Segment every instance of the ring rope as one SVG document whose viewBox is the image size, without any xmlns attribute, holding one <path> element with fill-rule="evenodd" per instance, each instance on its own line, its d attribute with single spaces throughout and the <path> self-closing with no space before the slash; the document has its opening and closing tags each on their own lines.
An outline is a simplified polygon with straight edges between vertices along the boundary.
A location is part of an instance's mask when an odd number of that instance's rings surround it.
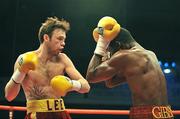
<svg viewBox="0 0 180 119">
<path fill-rule="evenodd" d="M 129 110 L 105 110 L 89 109 L 66 109 L 67 112 L 73 114 L 98 114 L 103 115 L 101 114 L 106 115 L 129 115 Z M 9 110 L 13 111 L 11 110 L 22 111 L 26 111 L 26 107 L 16 106 L 8 106 L 0 105 L 0 110 Z M 180 115 L 180 110 L 174 110 L 172 111 L 174 115 Z"/>
</svg>

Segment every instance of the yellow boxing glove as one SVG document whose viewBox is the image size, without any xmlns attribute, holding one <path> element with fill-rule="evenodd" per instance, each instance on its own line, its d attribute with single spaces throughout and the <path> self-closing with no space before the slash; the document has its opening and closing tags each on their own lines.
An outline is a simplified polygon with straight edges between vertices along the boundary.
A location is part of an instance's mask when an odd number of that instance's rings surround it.
<svg viewBox="0 0 180 119">
<path fill-rule="evenodd" d="M 38 62 L 38 58 L 36 54 L 37 53 L 31 52 L 26 53 L 21 55 L 20 56 L 17 60 L 18 64 L 18 68 L 16 70 L 13 74 L 11 78 L 16 84 L 20 84 L 24 79 L 25 75 L 27 74 L 29 70 L 35 70 L 36 67 Z"/>
<path fill-rule="evenodd" d="M 103 56 L 105 56 L 106 52 L 106 50 L 110 42 L 119 34 L 120 30 L 120 26 L 115 19 L 109 16 L 104 16 L 106 17 L 101 18 L 99 22 L 98 23 L 97 28 L 94 29 L 93 34 L 94 39 L 97 43 L 96 48 L 94 52 L 96 54 Z"/>
<path fill-rule="evenodd" d="M 112 40 L 119 34 L 121 26 L 118 23 L 114 18 L 109 16 L 104 16 L 106 17 L 101 18 L 99 22 L 98 21 L 97 29 L 96 27 L 93 31 L 93 37 L 96 42 L 97 42 L 99 38 L 99 34 L 103 36 L 105 40 L 111 41 Z"/>
<path fill-rule="evenodd" d="M 60 75 L 59 75 L 57 76 L 56 76 L 52 79 L 51 80 L 50 84 L 55 91 L 56 91 L 59 96 L 65 96 L 67 92 L 75 90 L 75 91 L 79 91 L 81 88 L 81 83 L 78 81 L 69 79 L 68 77 Z"/>
<path fill-rule="evenodd" d="M 20 56 L 20 58 L 18 60 L 19 68 L 18 66 L 19 71 L 26 73 L 30 70 L 35 70 L 36 67 L 38 62 L 38 58 L 36 54 L 37 53 L 31 52 L 27 52 L 29 53 L 26 53 Z"/>
</svg>

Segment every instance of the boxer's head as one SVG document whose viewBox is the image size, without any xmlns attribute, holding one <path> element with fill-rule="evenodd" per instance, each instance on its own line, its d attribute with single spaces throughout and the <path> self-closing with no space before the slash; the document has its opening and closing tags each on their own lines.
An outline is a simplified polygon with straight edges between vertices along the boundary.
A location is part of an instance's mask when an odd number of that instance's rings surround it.
<svg viewBox="0 0 180 119">
<path fill-rule="evenodd" d="M 113 53 L 118 51 L 120 49 L 129 49 L 133 47 L 135 42 L 136 42 L 132 36 L 131 36 L 130 32 L 126 29 L 121 27 L 120 32 L 117 37 L 113 40 L 111 42 L 109 46 L 110 51 L 114 52 Z"/>
<path fill-rule="evenodd" d="M 68 32 L 70 30 L 70 26 L 69 22 L 65 21 L 67 20 L 62 19 L 60 20 L 56 17 L 49 17 L 44 23 L 43 22 L 41 27 L 40 27 L 38 35 L 40 43 L 43 43 L 44 39 L 43 38 L 44 34 L 47 34 L 51 39 L 52 34 L 55 29 L 61 29 L 65 31 L 66 32 Z"/>
</svg>

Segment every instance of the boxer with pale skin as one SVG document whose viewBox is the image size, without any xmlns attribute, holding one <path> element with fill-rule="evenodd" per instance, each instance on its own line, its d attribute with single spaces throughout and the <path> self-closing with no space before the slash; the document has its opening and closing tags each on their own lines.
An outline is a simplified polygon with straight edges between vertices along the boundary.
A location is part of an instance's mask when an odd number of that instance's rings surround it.
<svg viewBox="0 0 180 119">
<path fill-rule="evenodd" d="M 63 100 L 61 97 L 66 95 L 68 92 L 75 91 L 81 93 L 89 93 L 90 87 L 88 83 L 85 79 L 75 67 L 71 60 L 66 54 L 62 52 L 65 46 L 66 39 L 66 35 L 70 28 L 70 23 L 62 19 L 60 20 L 56 17 L 50 17 L 44 22 L 39 30 L 39 37 L 40 45 L 37 50 L 27 52 L 20 55 L 17 59 L 14 66 L 14 72 L 11 78 L 7 84 L 5 88 L 5 96 L 8 101 L 15 99 L 19 92 L 21 87 L 22 87 L 26 97 L 27 103 L 27 114 L 26 119 L 71 119 L 70 115 L 66 112 Z M 64 76 L 65 72 L 69 77 Z"/>
</svg>

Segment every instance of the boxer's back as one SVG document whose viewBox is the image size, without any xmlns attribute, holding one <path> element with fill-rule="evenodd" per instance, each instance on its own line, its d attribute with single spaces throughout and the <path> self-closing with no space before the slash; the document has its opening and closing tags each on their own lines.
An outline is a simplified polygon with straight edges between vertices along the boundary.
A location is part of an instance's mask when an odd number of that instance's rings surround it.
<svg viewBox="0 0 180 119">
<path fill-rule="evenodd" d="M 151 51 L 146 50 L 142 48 L 135 47 L 128 50 L 121 50 L 115 54 L 114 58 L 119 58 L 119 62 L 121 59 L 121 65 L 124 64 L 124 66 L 122 67 L 118 67 L 118 65 L 116 65 L 119 72 L 117 75 L 125 77 L 128 84 L 132 93 L 133 103 L 135 105 L 156 105 L 167 104 L 167 99 L 166 82 L 165 78 L 162 72 L 155 54 Z"/>
</svg>

